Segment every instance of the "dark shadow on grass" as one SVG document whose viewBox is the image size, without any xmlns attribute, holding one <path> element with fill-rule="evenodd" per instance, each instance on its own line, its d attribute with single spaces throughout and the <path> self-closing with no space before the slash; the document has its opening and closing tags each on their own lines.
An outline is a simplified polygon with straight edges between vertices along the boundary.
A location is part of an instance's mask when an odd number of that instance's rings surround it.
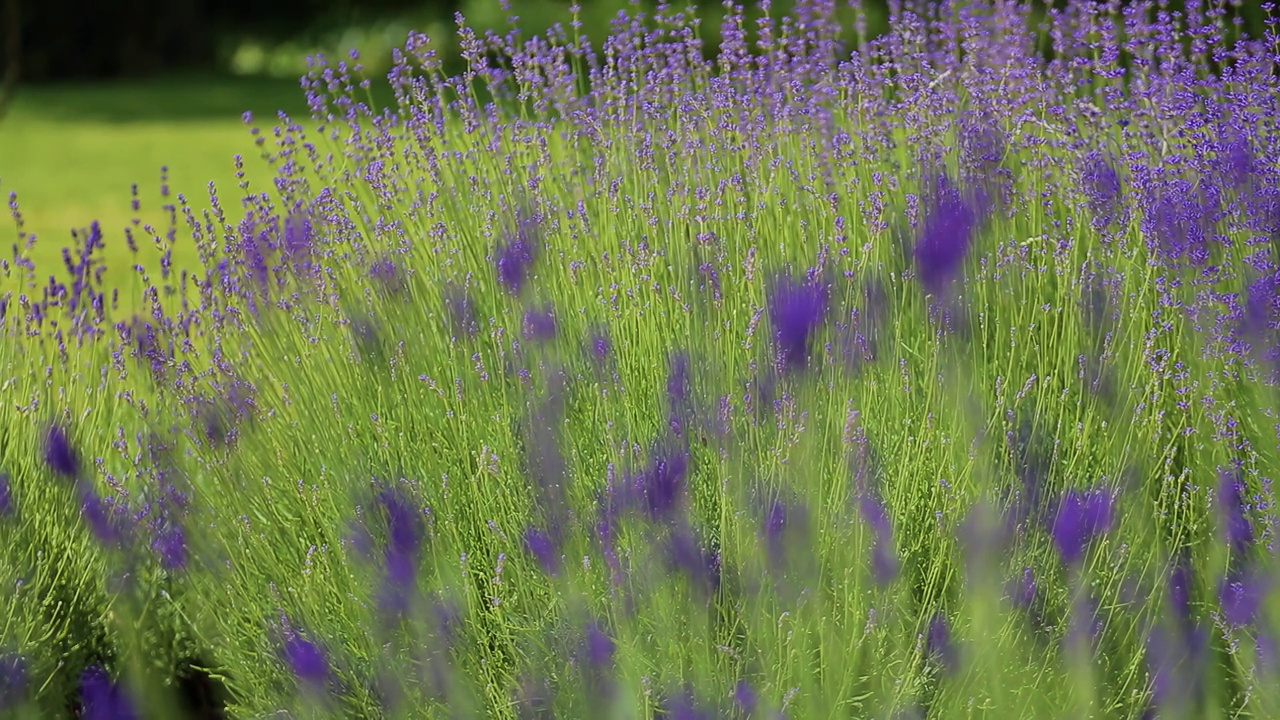
<svg viewBox="0 0 1280 720">
<path fill-rule="evenodd" d="M 211 676 L 207 669 L 208 663 L 198 657 L 181 661 L 175 671 L 175 682 L 178 695 L 187 718 L 194 720 L 223 720 L 227 719 L 226 709 L 229 693 L 221 681 Z"/>
</svg>

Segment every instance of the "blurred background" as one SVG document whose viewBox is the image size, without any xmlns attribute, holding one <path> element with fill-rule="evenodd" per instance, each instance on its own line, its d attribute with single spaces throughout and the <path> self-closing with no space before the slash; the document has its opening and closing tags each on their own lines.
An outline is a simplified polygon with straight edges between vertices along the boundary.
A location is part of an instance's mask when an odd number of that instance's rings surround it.
<svg viewBox="0 0 1280 720">
<path fill-rule="evenodd" d="M 161 168 L 167 165 L 170 190 L 185 193 L 198 208 L 205 203 L 210 180 L 229 195 L 236 193 L 233 155 L 244 154 L 252 181 L 270 181 L 240 115 L 249 110 L 269 128 L 278 109 L 304 120 L 307 114 L 298 82 L 309 55 L 321 51 L 332 57 L 357 48 L 370 77 L 380 77 L 391 67 L 391 50 L 402 44 L 410 28 L 428 33 L 449 70 L 459 69 L 455 14 L 460 11 L 475 29 L 505 31 L 513 14 L 526 34 L 544 31 L 555 23 L 569 24 L 571 0 L 514 0 L 508 13 L 497 0 L 167 0 L 0 0 L 0 195 L 16 192 L 26 230 L 39 236 L 35 258 L 57 260 L 73 229 L 101 220 L 109 251 L 123 242 L 121 229 L 132 221 L 131 194 L 136 182 L 144 221 L 161 224 Z M 653 10 L 655 3 L 624 0 L 581 0 L 583 31 L 599 45 L 619 11 Z M 725 8 L 713 0 L 698 9 L 708 54 L 714 53 Z M 1247 31 L 1260 35 L 1265 18 L 1259 2 L 1249 1 L 1232 10 Z M 886 0 L 865 0 L 871 37 L 882 31 L 887 21 Z M 0 222 L 0 245 L 6 258 L 18 233 L 13 222 Z M 838 2 L 850 45 L 854 42 L 851 8 Z M 787 13 L 790 2 L 774 2 L 772 14 Z"/>
</svg>

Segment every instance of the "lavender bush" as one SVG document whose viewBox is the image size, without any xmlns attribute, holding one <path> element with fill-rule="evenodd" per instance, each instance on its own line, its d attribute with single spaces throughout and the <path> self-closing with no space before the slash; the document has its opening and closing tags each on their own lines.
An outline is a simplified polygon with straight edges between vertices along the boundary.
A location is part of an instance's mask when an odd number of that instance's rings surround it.
<svg viewBox="0 0 1280 720">
<path fill-rule="evenodd" d="M 1280 294 L 1280 33 L 1245 37 L 1227 0 L 1174 13 L 1161 3 L 1074 0 L 1042 14 L 1016 2 L 890 2 L 890 32 L 869 39 L 856 1 L 853 49 L 831 3 L 802 0 L 779 19 L 764 0 L 750 25 L 745 8 L 727 1 L 718 55 L 707 56 L 692 9 L 619 15 L 609 38 L 589 42 L 576 22 L 536 37 L 458 30 L 467 70 L 447 77 L 428 37 L 411 33 L 387 78 L 398 103 L 375 109 L 359 58 L 316 58 L 303 82 L 312 118 L 251 129 L 272 176 L 259 180 L 240 158 L 238 203 L 211 186 L 207 198 L 163 197 L 169 228 L 130 227 L 129 246 L 148 233 L 164 254 L 158 278 L 141 266 L 143 313 L 123 318 L 101 271 L 113 228 L 78 232 L 59 272 L 33 265 L 16 195 L 8 195 L 18 232 L 0 296 L 0 528 L 0 576 L 10 589 L 0 643 L 0 709 L 21 716 L 178 717 L 192 696 L 220 695 L 203 710 L 232 717 L 1274 717 L 1280 714 L 1275 496 Z M 187 268 L 171 261 L 184 246 L 200 261 Z"/>
</svg>

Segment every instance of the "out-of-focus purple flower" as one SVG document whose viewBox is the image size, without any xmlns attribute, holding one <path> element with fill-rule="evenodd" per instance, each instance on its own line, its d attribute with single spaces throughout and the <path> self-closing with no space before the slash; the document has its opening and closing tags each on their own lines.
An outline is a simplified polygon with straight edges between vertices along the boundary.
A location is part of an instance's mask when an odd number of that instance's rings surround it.
<svg viewBox="0 0 1280 720">
<path fill-rule="evenodd" d="M 293 265 L 294 272 L 303 277 L 309 276 L 312 272 L 313 232 L 311 219 L 303 213 L 295 213 L 285 219 L 282 245 L 285 255 Z"/>
<path fill-rule="evenodd" d="M 1112 160 L 1101 153 L 1094 152 L 1087 157 L 1082 175 L 1084 189 L 1096 226 L 1107 227 L 1113 224 L 1118 218 L 1120 197 L 1122 190 L 1121 180 Z"/>
<path fill-rule="evenodd" d="M 549 536 L 536 527 L 529 527 L 524 534 L 524 544 L 526 549 L 534 558 L 543 572 L 552 577 L 558 576 L 560 569 L 560 559 L 555 544 Z"/>
<path fill-rule="evenodd" d="M 188 551 L 185 534 L 182 526 L 174 519 L 170 518 L 165 520 L 157 531 L 152 543 L 152 548 L 156 553 L 162 567 L 169 571 L 177 571 L 185 568 L 188 560 Z"/>
<path fill-rule="evenodd" d="M 13 710 L 24 701 L 27 690 L 28 674 L 28 667 L 26 659 L 18 653 L 9 652 L 0 655 L 0 711 Z"/>
<path fill-rule="evenodd" d="M 373 318 L 364 312 L 354 312 L 349 314 L 348 325 L 357 349 L 363 359 L 368 360 L 374 360 L 379 356 L 381 349 L 381 342 L 378 328 Z"/>
<path fill-rule="evenodd" d="M 1195 647 L 1196 639 L 1192 634 L 1184 637 L 1157 625 L 1148 635 L 1146 642 L 1146 659 L 1152 686 L 1152 703 L 1156 709 L 1176 712 L 1180 709 L 1194 707 L 1202 681 L 1201 652 Z"/>
<path fill-rule="evenodd" d="M 803 548 L 792 548 L 802 540 L 808 526 L 808 509 L 800 502 L 786 502 L 781 499 L 776 499 L 769 503 L 763 519 L 762 534 L 770 567 L 777 573 L 788 569 L 794 564 L 788 561 L 789 553 L 794 549 L 802 553 L 807 551 Z"/>
<path fill-rule="evenodd" d="M 926 652 L 937 661 L 945 672 L 954 672 L 958 667 L 958 660 L 955 649 L 945 617 L 940 611 L 932 616 L 928 625 L 926 636 Z"/>
<path fill-rule="evenodd" d="M 703 547 L 690 527 L 685 526 L 673 527 L 667 539 L 668 556 L 672 567 L 683 574 L 694 584 L 702 590 L 713 593 L 719 586 L 719 555 L 714 551 Z"/>
<path fill-rule="evenodd" d="M 123 542 L 125 529 L 111 507 L 101 499 L 95 490 L 86 483 L 82 483 L 80 488 L 81 510 L 82 518 L 88 526 L 91 532 L 100 543 L 108 547 L 114 547 L 119 545 Z"/>
<path fill-rule="evenodd" d="M 667 392 L 668 400 L 673 407 L 680 407 L 688 399 L 690 389 L 689 366 L 689 357 L 687 353 L 681 352 L 673 355 L 670 359 L 670 369 L 667 382 Z"/>
<path fill-rule="evenodd" d="M 1020 575 L 1009 582 L 1007 594 L 1014 606 L 1026 610 L 1031 608 L 1035 602 L 1037 591 L 1037 586 L 1033 569 L 1029 566 L 1024 566 Z"/>
<path fill-rule="evenodd" d="M 501 284 L 514 294 L 519 294 L 526 283 L 535 258 L 534 236 L 527 228 L 522 228 L 512 237 L 495 251 L 494 260 L 498 278 Z"/>
<path fill-rule="evenodd" d="M 1230 570 L 1220 585 L 1219 598 L 1223 617 L 1231 626 L 1240 627 L 1249 625 L 1256 619 L 1270 588 L 1268 578 L 1250 567 L 1242 567 Z"/>
<path fill-rule="evenodd" d="M 0 472 L 0 519 L 13 513 L 11 490 L 11 480 L 9 474 L 5 472 Z"/>
<path fill-rule="evenodd" d="M 891 543 L 884 540 L 878 539 L 873 543 L 871 565 L 873 578 L 879 585 L 884 586 L 890 584 L 897 578 L 899 570 L 899 563 Z"/>
<path fill-rule="evenodd" d="M 1258 675 L 1275 679 L 1280 673 L 1280 648 L 1274 635 L 1270 632 L 1258 632 L 1255 638 L 1255 647 L 1256 661 L 1258 668 Z"/>
<path fill-rule="evenodd" d="M 550 305 L 539 308 L 531 309 L 527 311 L 524 317 L 524 336 L 526 340 L 548 341 L 556 337 L 557 325 L 554 310 Z"/>
<path fill-rule="evenodd" d="M 1226 180 L 1228 187 L 1234 190 L 1239 190 L 1247 186 L 1253 178 L 1257 167 L 1248 137 L 1243 133 L 1237 132 L 1230 134 L 1219 149 L 1217 159 L 1221 175 Z"/>
<path fill-rule="evenodd" d="M 988 567 L 1000 557 L 1006 541 L 1006 527 L 1000 522 L 997 510 L 988 503 L 978 502 L 971 507 L 958 533 L 964 552 L 966 564 L 971 572 L 979 572 L 983 568 Z"/>
<path fill-rule="evenodd" d="M 1252 340 L 1260 339 L 1270 329 L 1276 318 L 1280 316 L 1280 273 L 1266 274 L 1251 282 L 1247 291 L 1241 330 L 1243 335 Z"/>
<path fill-rule="evenodd" d="M 594 620 L 587 623 L 583 641 L 584 659 L 590 666 L 600 670 L 607 670 L 611 665 L 615 648 L 615 643 L 598 623 Z"/>
<path fill-rule="evenodd" d="M 1191 587 L 1193 579 L 1189 558 L 1184 555 L 1179 555 L 1170 573 L 1168 580 L 1169 599 L 1175 618 L 1181 625 L 1186 626 L 1191 620 Z"/>
<path fill-rule="evenodd" d="M 86 670 L 81 677 L 79 688 L 80 701 L 82 706 L 81 719 L 86 720 L 132 720 L 140 717 L 135 707 L 128 697 L 124 688 L 113 682 L 105 670 L 95 666 Z"/>
<path fill-rule="evenodd" d="M 733 696 L 733 701 L 739 712 L 743 715 L 749 717 L 754 713 L 758 703 L 758 698 L 756 693 L 749 683 L 744 679 L 739 679 L 735 685 Z"/>
<path fill-rule="evenodd" d="M 784 370 L 798 370 L 807 366 L 811 345 L 817 331 L 826 319 L 829 307 L 829 288 L 824 284 L 813 280 L 797 281 L 787 274 L 776 276 L 769 286 L 766 297 L 767 313 L 774 332 L 778 360 Z"/>
<path fill-rule="evenodd" d="M 1066 492 L 1060 502 L 1049 531 L 1063 564 L 1071 565 L 1082 559 L 1088 546 L 1094 538 L 1108 531 L 1112 523 L 1112 499 L 1110 493 L 1101 489 L 1083 491 L 1072 489 Z"/>
<path fill-rule="evenodd" d="M 976 200 L 967 197 L 943 174 L 938 174 L 928 200 L 929 205 L 922 223 L 913 254 L 917 274 L 926 292 L 938 295 L 955 278 L 971 245 L 973 235 L 980 223 L 979 206 Z"/>
<path fill-rule="evenodd" d="M 602 331 L 597 331 L 591 335 L 589 342 L 589 350 L 593 358 L 598 362 L 602 363 L 609 357 L 610 349 L 610 343 L 607 335 Z"/>
<path fill-rule="evenodd" d="M 383 610 L 398 616 L 408 610 L 412 593 L 416 586 L 417 571 L 424 529 L 421 515 L 402 493 L 393 488 L 385 488 L 378 495 L 378 502 L 385 516 L 387 533 L 384 554 L 386 573 L 382 600 Z"/>
<path fill-rule="evenodd" d="M 872 529 L 873 541 L 871 565 L 873 577 L 878 584 L 887 585 L 897 578 L 899 566 L 894 550 L 891 524 L 886 507 L 878 495 L 867 489 L 860 494 L 859 505 L 864 520 Z"/>
<path fill-rule="evenodd" d="M 1067 633 L 1063 643 L 1069 648 L 1075 648 L 1084 645 L 1095 648 L 1105 627 L 1105 617 L 1097 600 L 1091 595 L 1087 593 L 1080 593 L 1072 603 L 1069 616 Z"/>
<path fill-rule="evenodd" d="M 639 494 L 651 519 L 657 521 L 668 519 L 680 508 L 683 497 L 689 460 L 687 451 L 657 449 L 654 454 L 648 467 L 637 479 L 636 486 Z"/>
<path fill-rule="evenodd" d="M 369 277 L 376 282 L 383 291 L 394 296 L 406 290 L 407 283 L 399 264 L 389 257 L 384 257 L 372 263 L 369 269 Z"/>
<path fill-rule="evenodd" d="M 445 645 L 452 645 L 457 639 L 462 626 L 462 610 L 455 599 L 440 595 L 432 605 L 436 628 L 436 632 L 440 642 Z"/>
<path fill-rule="evenodd" d="M 615 643 L 597 621 L 591 620 L 586 623 L 584 636 L 581 643 L 581 662 L 580 666 L 588 693 L 598 700 L 609 697 L 613 691 L 613 660 L 615 649 Z"/>
<path fill-rule="evenodd" d="M 314 688 L 324 688 L 329 678 L 330 670 L 324 654 L 317 645 L 291 632 L 284 643 L 283 652 L 285 661 L 290 671 L 301 683 Z"/>
<path fill-rule="evenodd" d="M 663 706 L 661 717 L 667 720 L 709 720 L 714 716 L 698 707 L 692 692 L 687 689 L 669 697 Z"/>
<path fill-rule="evenodd" d="M 444 303 L 452 331 L 456 335 L 460 334 L 469 337 L 475 336 L 479 328 L 473 299 L 471 295 L 462 285 L 450 284 L 444 289 Z"/>
<path fill-rule="evenodd" d="M 65 429 L 60 425 L 52 423 L 47 430 L 44 443 L 44 461 L 54 472 L 67 478 L 74 479 L 78 477 L 80 470 L 79 458 L 72 447 Z"/>
<path fill-rule="evenodd" d="M 1238 473 L 1224 471 L 1219 475 L 1218 494 L 1225 540 L 1233 553 L 1245 553 L 1252 546 L 1254 539 L 1253 528 L 1247 515 L 1242 493 L 1242 483 Z"/>
</svg>

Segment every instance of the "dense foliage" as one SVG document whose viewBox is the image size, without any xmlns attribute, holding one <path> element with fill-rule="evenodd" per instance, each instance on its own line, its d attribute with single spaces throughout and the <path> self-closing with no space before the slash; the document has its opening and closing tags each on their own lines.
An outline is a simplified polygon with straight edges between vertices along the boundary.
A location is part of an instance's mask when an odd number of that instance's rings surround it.
<svg viewBox="0 0 1280 720">
<path fill-rule="evenodd" d="M 729 2 L 718 55 L 706 60 L 692 15 L 663 6 L 654 16 L 621 16 L 597 47 L 572 26 L 536 36 L 459 31 L 468 70 L 449 77 L 424 36 L 411 33 L 388 79 L 397 104 L 374 109 L 359 58 L 317 59 L 303 83 L 313 116 L 265 130 L 245 116 L 272 176 L 190 198 L 162 191 L 169 227 L 90 228 L 77 236 L 58 275 L 33 265 L 16 194 L 9 198 L 18 233 L 0 296 L 0 472 L 0 577 L 13 588 L 0 634 L 0 708 L 28 716 L 175 717 L 184 702 L 233 716 L 768 717 L 1274 717 L 1280 712 L 1275 491 L 1280 305 L 1280 37 L 1273 22 L 1258 40 L 1233 32 L 1222 3 L 1192 12 L 1077 0 L 1039 20 L 1013 1 L 893 4 L 889 33 L 845 50 L 831 4 L 817 0 L 751 27 Z M 161 248 L 159 276 L 137 265 L 147 313 L 116 318 L 120 288 L 102 286 L 103 257 L 114 242 Z M 179 247 L 195 248 L 196 267 L 171 262 Z"/>
</svg>

